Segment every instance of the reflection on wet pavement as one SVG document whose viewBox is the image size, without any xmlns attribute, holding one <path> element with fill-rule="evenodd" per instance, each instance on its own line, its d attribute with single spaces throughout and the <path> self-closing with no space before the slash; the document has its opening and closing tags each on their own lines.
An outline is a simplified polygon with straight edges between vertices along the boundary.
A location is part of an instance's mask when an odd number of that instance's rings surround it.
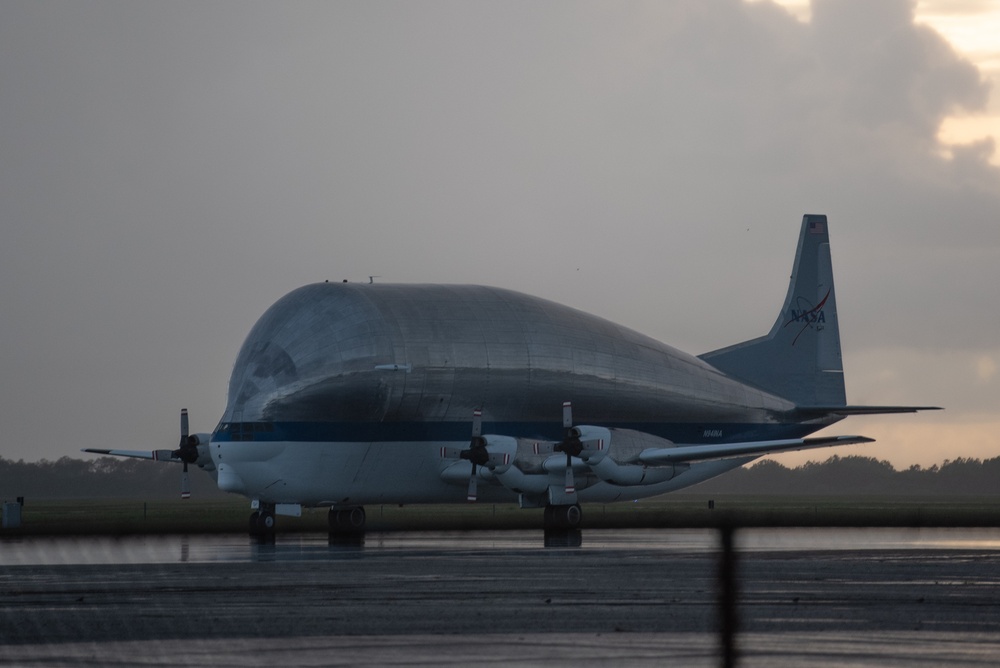
<svg viewBox="0 0 1000 668">
<path fill-rule="evenodd" d="M 348 541 L 323 535 L 282 535 L 262 544 L 242 535 L 3 540 L 0 546 L 0 662 L 4 665 L 314 665 L 469 665 L 488 661 L 506 665 L 607 665 L 719 665 L 718 533 L 711 530 L 587 530 L 545 536 L 541 531 L 417 532 L 373 533 Z M 742 666 L 999 665 L 1000 654 L 1000 530 L 757 529 L 736 531 L 736 650 Z"/>
</svg>

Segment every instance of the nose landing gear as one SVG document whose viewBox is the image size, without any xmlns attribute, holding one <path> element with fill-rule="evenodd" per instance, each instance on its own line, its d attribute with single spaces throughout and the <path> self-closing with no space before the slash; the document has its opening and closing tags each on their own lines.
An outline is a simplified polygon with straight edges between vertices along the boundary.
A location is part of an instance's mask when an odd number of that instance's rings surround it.
<svg viewBox="0 0 1000 668">
<path fill-rule="evenodd" d="M 249 520 L 249 534 L 252 536 L 273 536 L 275 532 L 275 528 L 276 524 L 275 520 L 274 505 L 270 504 L 261 503 L 260 508 L 252 513 Z"/>
</svg>

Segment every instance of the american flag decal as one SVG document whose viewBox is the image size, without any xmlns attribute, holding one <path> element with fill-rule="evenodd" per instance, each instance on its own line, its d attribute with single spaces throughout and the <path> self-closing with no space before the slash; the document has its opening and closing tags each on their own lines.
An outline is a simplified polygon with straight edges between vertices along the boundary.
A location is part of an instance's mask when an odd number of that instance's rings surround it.
<svg viewBox="0 0 1000 668">
<path fill-rule="evenodd" d="M 813 221 L 809 223 L 808 229 L 810 234 L 824 234 L 826 230 L 825 227 L 825 222 L 821 221 Z"/>
</svg>

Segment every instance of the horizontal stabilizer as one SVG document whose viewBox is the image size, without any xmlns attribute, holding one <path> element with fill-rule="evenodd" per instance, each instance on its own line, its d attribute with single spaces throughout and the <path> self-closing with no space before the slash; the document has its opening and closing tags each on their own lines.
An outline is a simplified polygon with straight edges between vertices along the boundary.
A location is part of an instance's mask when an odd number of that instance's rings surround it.
<svg viewBox="0 0 1000 668">
<path fill-rule="evenodd" d="M 119 456 L 137 458 L 161 461 L 167 461 L 182 462 L 180 458 L 173 456 L 173 451 L 169 450 L 143 451 L 108 449 L 99 449 L 89 448 L 81 450 L 84 452 L 97 454 Z"/>
<path fill-rule="evenodd" d="M 845 405 L 843 406 L 804 406 L 796 407 L 793 412 L 796 416 L 805 419 L 818 418 L 833 415 L 843 416 L 914 413 L 929 410 L 942 410 L 942 407 L 930 406 L 877 406 Z"/>
<path fill-rule="evenodd" d="M 861 436 L 832 436 L 797 439 L 787 439 L 720 444 L 692 445 L 681 445 L 671 448 L 659 448 L 649 449 L 641 453 L 639 459 L 645 465 L 660 465 L 736 458 L 750 456 L 757 456 L 816 448 L 874 442 L 874 439 Z"/>
</svg>

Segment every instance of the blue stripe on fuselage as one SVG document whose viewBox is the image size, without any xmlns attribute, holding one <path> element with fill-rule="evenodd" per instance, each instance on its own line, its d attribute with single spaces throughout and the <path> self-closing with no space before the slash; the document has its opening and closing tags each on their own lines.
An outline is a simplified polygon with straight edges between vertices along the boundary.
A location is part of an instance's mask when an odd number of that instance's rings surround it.
<svg viewBox="0 0 1000 668">
<path fill-rule="evenodd" d="M 469 440 L 472 428 L 470 422 L 251 422 L 247 423 L 221 423 L 212 436 L 212 440 L 219 442 L 247 441 L 316 442 L 449 442 Z M 600 423 L 603 427 L 635 430 L 675 442 L 691 444 L 739 442 L 803 437 L 819 429 L 823 425 L 739 423 Z M 564 431 L 558 423 L 544 422 L 484 422 L 482 428 L 483 433 L 546 441 L 557 441 L 564 437 Z"/>
</svg>

